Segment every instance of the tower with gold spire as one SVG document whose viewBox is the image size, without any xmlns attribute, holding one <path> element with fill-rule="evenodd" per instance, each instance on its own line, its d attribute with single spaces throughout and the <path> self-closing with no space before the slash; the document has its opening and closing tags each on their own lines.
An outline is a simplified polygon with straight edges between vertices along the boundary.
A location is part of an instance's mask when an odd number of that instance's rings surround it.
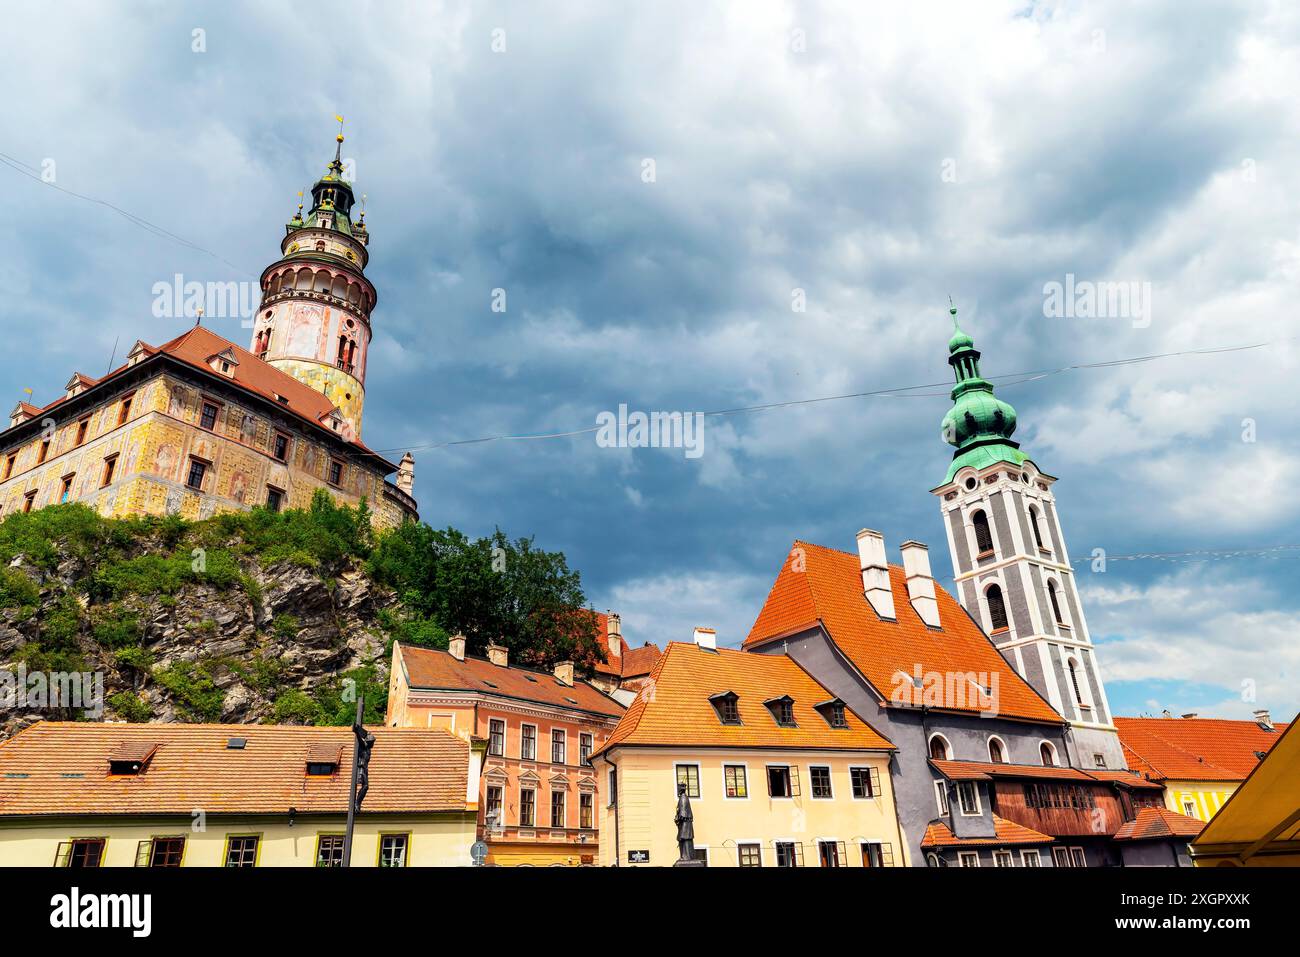
<svg viewBox="0 0 1300 957">
<path fill-rule="evenodd" d="M 264 294 L 256 315 L 250 352 L 323 394 L 337 410 L 340 432 L 351 441 L 361 438 L 367 356 L 371 337 L 371 317 L 378 296 L 373 285 L 365 276 L 368 239 L 364 210 L 354 223 L 355 192 L 342 159 L 342 117 L 334 156 L 310 191 L 311 206 L 304 216 L 302 201 L 288 224 L 281 245 L 282 257 L 264 269 L 260 282 Z"/>
<path fill-rule="evenodd" d="M 948 345 L 948 362 L 954 371 L 953 405 L 942 421 L 943 439 L 956 448 L 942 484 L 932 490 L 941 503 L 959 600 L 1011 664 L 1069 723 L 1070 762 L 1077 767 L 1118 769 L 1127 766 L 1111 714 L 1059 520 L 1053 490 L 1056 478 L 1042 471 L 1012 438 L 1017 426 L 1016 409 L 994 395 L 994 386 L 980 374 L 980 353 L 957 322 L 957 309 L 950 309 L 954 331 Z"/>
</svg>

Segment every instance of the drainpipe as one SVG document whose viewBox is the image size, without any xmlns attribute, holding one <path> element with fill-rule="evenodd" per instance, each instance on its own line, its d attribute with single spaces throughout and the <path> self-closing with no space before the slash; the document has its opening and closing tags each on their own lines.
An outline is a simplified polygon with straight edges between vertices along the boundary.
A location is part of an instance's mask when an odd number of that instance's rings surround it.
<svg viewBox="0 0 1300 957">
<path fill-rule="evenodd" d="M 614 866 L 619 868 L 621 861 L 621 854 L 619 836 L 619 823 L 618 788 L 617 784 L 618 778 L 618 768 L 607 755 L 605 759 L 614 773 L 614 777 L 616 784 L 613 797 L 614 818 L 614 834 L 615 856 Z"/>
</svg>

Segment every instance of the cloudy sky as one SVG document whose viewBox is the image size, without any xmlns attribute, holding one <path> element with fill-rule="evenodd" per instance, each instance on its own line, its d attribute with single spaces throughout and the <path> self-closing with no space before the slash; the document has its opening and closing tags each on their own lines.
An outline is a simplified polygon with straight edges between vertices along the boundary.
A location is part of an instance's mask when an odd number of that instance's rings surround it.
<svg viewBox="0 0 1300 957">
<path fill-rule="evenodd" d="M 743 640 L 794 538 L 850 549 L 861 526 L 883 530 L 892 554 L 906 537 L 931 543 L 937 575 L 952 574 L 934 497 L 951 455 L 938 430 L 949 403 L 944 387 L 706 419 L 703 451 L 599 448 L 592 435 L 430 448 L 457 439 L 590 428 L 606 409 L 706 411 L 946 381 L 949 295 L 993 376 L 1187 350 L 1269 343 L 1265 348 L 1066 372 L 1001 388 L 1019 412 L 1021 445 L 1052 475 L 1072 557 L 1244 549 L 1300 543 L 1296 316 L 1300 275 L 1300 15 L 1291 3 L 886 3 L 171 3 L 30 5 L 9 9 L 0 48 L 8 80 L 0 142 L 5 213 L 0 223 L 1 384 L 49 402 L 74 368 L 97 376 L 138 337 L 155 344 L 179 333 L 186 321 L 153 317 L 151 288 L 161 280 L 252 280 L 274 257 L 297 194 L 322 173 L 341 112 L 372 235 L 370 276 L 378 287 L 364 436 L 374 449 L 414 449 L 423 519 L 481 534 L 497 526 L 567 553 L 596 607 L 622 611 L 631 641 L 688 639 L 692 625 L 713 625 L 726 645 Z M 1231 558 L 1111 561 L 1102 575 L 1079 563 L 1086 610 L 1118 713 L 1295 714 L 1300 683 L 1300 548 Z M 1045 316 L 1044 285 L 1067 277 L 1150 290 L 1149 310 L 1118 318 Z M 159 236 L 102 205 L 61 193 L 24 172 L 136 215 L 186 241 Z M 238 319 L 212 319 L 216 331 L 244 343 Z"/>
</svg>

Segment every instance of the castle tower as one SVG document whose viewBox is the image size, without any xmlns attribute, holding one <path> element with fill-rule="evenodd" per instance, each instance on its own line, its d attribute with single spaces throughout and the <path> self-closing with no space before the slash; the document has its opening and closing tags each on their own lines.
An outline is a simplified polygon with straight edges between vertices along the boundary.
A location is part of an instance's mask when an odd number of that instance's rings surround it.
<svg viewBox="0 0 1300 957">
<path fill-rule="evenodd" d="M 329 397 L 341 415 L 340 431 L 349 439 L 360 438 L 367 356 L 371 338 L 370 317 L 376 303 L 376 289 L 363 274 L 368 258 L 364 209 L 355 225 L 350 218 L 356 199 L 352 184 L 345 178 L 341 152 L 344 136 L 339 132 L 335 156 L 311 190 L 312 206 L 304 219 L 301 203 L 286 227 L 281 258 L 264 270 L 261 279 L 263 298 L 256 315 L 250 352 Z"/>
<path fill-rule="evenodd" d="M 955 332 L 949 343 L 949 359 L 957 382 L 951 394 L 953 405 L 943 420 L 943 438 L 957 448 L 943 483 L 932 490 L 941 502 L 959 600 L 1018 672 L 1070 723 L 1074 765 L 1085 768 L 1126 766 L 1099 671 L 1057 513 L 1053 489 L 1056 478 L 1040 470 L 1011 437 L 1016 427 L 1016 410 L 995 396 L 992 384 L 980 377 L 979 354 L 970 338 L 957 325 L 955 308 L 951 310 Z"/>
</svg>

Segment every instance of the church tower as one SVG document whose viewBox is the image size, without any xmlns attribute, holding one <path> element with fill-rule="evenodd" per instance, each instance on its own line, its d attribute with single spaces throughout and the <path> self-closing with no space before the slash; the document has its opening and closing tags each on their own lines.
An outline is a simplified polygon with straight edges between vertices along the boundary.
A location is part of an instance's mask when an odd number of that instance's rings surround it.
<svg viewBox="0 0 1300 957">
<path fill-rule="evenodd" d="M 363 273 L 368 259 L 364 209 L 355 225 L 351 217 L 356 199 L 352 184 L 345 178 L 341 152 L 344 136 L 339 132 L 335 156 L 311 190 L 311 208 L 304 219 L 302 202 L 288 225 L 281 245 L 282 257 L 264 270 L 261 279 L 263 298 L 256 315 L 250 352 L 327 396 L 339 412 L 339 430 L 348 440 L 360 438 L 368 348 L 371 340 L 370 317 L 376 303 L 376 289 Z"/>
<path fill-rule="evenodd" d="M 932 490 L 941 502 L 959 600 L 1012 666 L 1069 721 L 1073 763 L 1078 767 L 1119 769 L 1126 766 L 1105 693 L 1058 518 L 1053 488 L 1056 479 L 1038 468 L 1011 438 L 1016 428 L 1016 410 L 995 396 L 992 384 L 980 376 L 979 354 L 971 338 L 957 326 L 956 308 L 951 309 L 955 331 L 949 343 L 949 358 L 956 380 L 951 396 L 954 404 L 943 420 L 943 438 L 957 448 L 943 483 Z"/>
</svg>

